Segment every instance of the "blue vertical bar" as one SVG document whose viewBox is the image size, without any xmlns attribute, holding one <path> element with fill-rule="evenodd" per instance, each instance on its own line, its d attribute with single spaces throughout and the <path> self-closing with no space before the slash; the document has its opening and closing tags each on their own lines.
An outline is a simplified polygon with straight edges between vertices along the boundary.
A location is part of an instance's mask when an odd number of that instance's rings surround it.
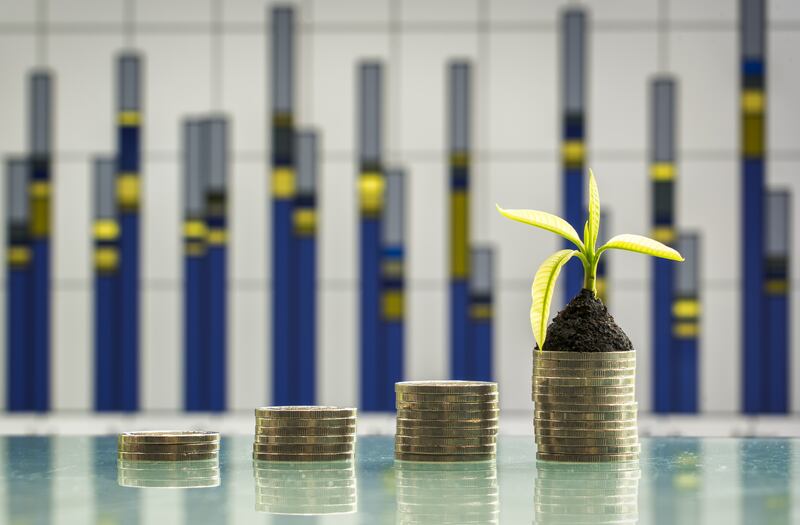
<svg viewBox="0 0 800 525">
<path fill-rule="evenodd" d="M 571 9 L 564 12 L 562 20 L 562 143 L 562 206 L 564 217 L 577 231 L 582 232 L 586 216 L 584 189 L 585 147 L 585 114 L 586 28 L 586 16 L 583 10 Z M 564 269 L 565 276 L 564 287 L 565 301 L 569 301 L 583 288 L 583 269 L 578 260 L 569 262 Z M 565 242 L 566 247 L 572 246 L 569 242 Z"/>
<path fill-rule="evenodd" d="M 360 256 L 360 302 L 359 306 L 360 322 L 361 387 L 360 397 L 362 410 L 381 410 L 381 395 L 380 386 L 385 370 L 385 351 L 382 346 L 381 325 L 381 276 L 380 272 L 381 238 L 385 185 L 382 161 L 382 98 L 383 84 L 381 63 L 360 63 L 359 70 L 360 87 L 359 132 L 359 158 Z"/>
<path fill-rule="evenodd" d="M 470 231 L 469 196 L 471 133 L 471 64 L 461 61 L 449 63 L 449 124 L 450 228 L 450 314 L 451 379 L 471 379 L 471 366 L 469 356 L 469 279 L 471 266 L 469 248 Z"/>
<path fill-rule="evenodd" d="M 651 210 L 652 238 L 672 247 L 676 241 L 674 204 L 676 168 L 675 129 L 676 81 L 670 77 L 657 77 L 651 82 L 650 95 L 651 110 L 650 159 L 650 174 L 652 193 Z M 675 265 L 668 260 L 652 258 L 652 337 L 653 359 L 653 410 L 658 413 L 666 413 L 673 410 L 675 375 L 680 368 L 677 355 L 673 351 L 672 306 L 674 291 Z"/>
<path fill-rule="evenodd" d="M 119 225 L 117 218 L 115 186 L 116 170 L 116 161 L 112 158 L 99 158 L 94 160 L 94 184 L 95 220 L 93 230 L 95 244 L 94 257 L 95 280 L 94 331 L 95 359 L 95 410 L 100 411 L 111 411 L 116 409 L 116 371 L 118 367 L 118 321 L 119 253 Z"/>
<path fill-rule="evenodd" d="M 183 127 L 184 218 L 184 371 L 184 406 L 187 411 L 207 411 L 208 385 L 207 333 L 208 321 L 206 317 L 208 301 L 206 268 L 207 238 L 205 189 L 207 184 L 207 163 L 203 153 L 207 150 L 204 133 L 204 123 L 199 120 L 187 120 Z"/>
<path fill-rule="evenodd" d="M 31 171 L 30 190 L 30 232 L 32 240 L 32 268 L 30 288 L 31 298 L 31 340 L 32 348 L 29 358 L 28 367 L 29 387 L 28 410 L 43 411 L 49 410 L 50 399 L 50 270 L 51 154 L 52 80 L 48 72 L 35 72 L 31 77 L 31 108 L 30 167 Z"/>
<path fill-rule="evenodd" d="M 394 386 L 396 382 L 402 381 L 404 366 L 405 284 L 404 271 L 405 215 L 405 174 L 402 169 L 392 168 L 386 172 L 386 193 L 382 234 L 381 277 L 382 299 L 381 311 L 383 355 L 379 389 L 380 393 L 379 409 L 383 411 L 395 411 L 395 395 Z"/>
<path fill-rule="evenodd" d="M 206 138 L 204 142 L 205 160 L 207 175 L 205 192 L 206 206 L 207 251 L 206 258 L 208 276 L 207 287 L 207 365 L 205 378 L 207 386 L 206 403 L 206 410 L 218 412 L 226 410 L 226 382 L 227 296 L 226 292 L 227 262 L 227 183 L 228 155 L 227 122 L 222 118 L 211 118 L 204 123 Z"/>
<path fill-rule="evenodd" d="M 678 251 L 685 257 L 686 261 L 675 269 L 674 284 L 674 299 L 672 311 L 673 327 L 673 344 L 670 351 L 674 354 L 672 361 L 673 365 L 671 412 L 694 413 L 698 411 L 698 377 L 700 321 L 701 308 L 699 296 L 700 242 L 698 234 L 692 233 L 680 233 L 676 242 Z"/>
<path fill-rule="evenodd" d="M 272 38 L 271 68 L 272 80 L 272 194 L 273 198 L 272 215 L 272 241 L 273 299 L 272 306 L 273 370 L 273 390 L 272 403 L 278 405 L 292 404 L 292 388 L 297 380 L 299 369 L 293 336 L 292 313 L 294 309 L 293 276 L 295 269 L 292 238 L 293 201 L 295 194 L 295 164 L 294 143 L 295 139 L 293 109 L 294 73 L 294 10 L 289 7 L 276 7 L 271 10 Z"/>
<path fill-rule="evenodd" d="M 471 260 L 470 293 L 470 329 L 468 378 L 474 380 L 491 381 L 493 377 L 493 316 L 494 264 L 492 247 L 477 247 L 472 249 Z"/>
<path fill-rule="evenodd" d="M 764 307 L 764 229 L 765 133 L 766 124 L 765 109 L 766 75 L 765 9 L 764 0 L 740 0 L 741 102 L 741 191 L 742 221 L 741 225 L 742 285 L 742 314 L 743 390 L 742 407 L 744 412 L 752 415 L 765 410 L 764 389 L 764 367 L 765 350 L 763 346 L 765 324 Z"/>
<path fill-rule="evenodd" d="M 29 223 L 30 219 L 30 209 L 28 197 L 29 179 L 29 162 L 25 159 L 9 159 L 6 164 L 7 187 L 6 191 L 7 233 L 7 294 L 6 298 L 7 332 L 7 406 L 9 411 L 17 411 L 28 410 L 30 405 L 29 390 L 30 379 L 28 369 L 28 358 L 31 349 L 30 296 L 31 262 L 31 253 Z"/>
<path fill-rule="evenodd" d="M 789 412 L 790 328 L 789 295 L 789 268 L 791 217 L 789 191 L 768 191 L 765 199 L 767 228 L 765 242 L 765 282 L 764 286 L 765 300 L 765 327 L 764 336 L 765 356 L 764 377 L 762 381 L 764 386 L 764 413 L 785 413 Z"/>
<path fill-rule="evenodd" d="M 317 332 L 316 297 L 317 251 L 316 226 L 317 150 L 317 135 L 312 132 L 303 132 L 296 135 L 297 193 L 294 203 L 293 231 L 294 255 L 296 261 L 295 284 L 296 302 L 293 322 L 298 360 L 298 376 L 295 382 L 293 396 L 295 404 L 314 405 L 316 398 L 316 336 Z"/>
<path fill-rule="evenodd" d="M 120 323 L 119 327 L 120 355 L 118 374 L 118 409 L 125 411 L 138 411 L 139 393 L 139 272 L 140 259 L 139 246 L 140 227 L 139 208 L 140 190 L 139 186 L 140 176 L 141 107 L 140 100 L 140 58 L 134 54 L 123 54 L 118 58 L 117 67 L 118 94 L 117 105 L 118 116 L 117 153 L 117 196 L 120 215 L 120 280 L 119 301 Z"/>
</svg>

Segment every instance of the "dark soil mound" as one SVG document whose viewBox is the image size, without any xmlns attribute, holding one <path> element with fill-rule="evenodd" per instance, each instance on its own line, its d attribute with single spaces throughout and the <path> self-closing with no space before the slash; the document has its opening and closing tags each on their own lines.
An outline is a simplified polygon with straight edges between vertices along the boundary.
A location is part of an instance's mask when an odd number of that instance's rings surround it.
<svg viewBox="0 0 800 525">
<path fill-rule="evenodd" d="M 544 351 L 604 352 L 633 350 L 632 343 L 622 329 L 617 325 L 604 304 L 590 290 L 584 289 L 574 297 L 564 309 L 560 311 L 549 326 L 544 346 Z"/>
</svg>

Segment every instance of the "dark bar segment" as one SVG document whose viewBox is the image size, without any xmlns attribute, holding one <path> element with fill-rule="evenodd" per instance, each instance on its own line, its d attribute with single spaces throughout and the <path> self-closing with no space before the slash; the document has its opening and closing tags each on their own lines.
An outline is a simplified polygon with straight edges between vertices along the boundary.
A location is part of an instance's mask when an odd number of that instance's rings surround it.
<svg viewBox="0 0 800 525">
<path fill-rule="evenodd" d="M 141 58 L 135 53 L 124 53 L 117 58 L 117 123 L 118 127 L 117 174 L 117 196 L 120 218 L 120 280 L 119 303 L 120 319 L 119 332 L 121 356 L 117 373 L 119 393 L 119 411 L 138 411 L 139 399 L 139 313 L 140 217 L 141 125 L 142 118 L 141 105 Z"/>
<path fill-rule="evenodd" d="M 318 170 L 318 141 L 316 132 L 307 131 L 296 134 L 297 168 L 297 192 L 295 197 L 293 221 L 295 269 L 296 280 L 294 287 L 296 297 L 294 317 L 294 329 L 297 357 L 297 375 L 293 390 L 293 397 L 298 404 L 314 405 L 316 397 L 316 354 L 317 308 L 316 296 L 317 282 L 317 210 L 316 206 Z"/>
<path fill-rule="evenodd" d="M 673 365 L 671 412 L 696 413 L 698 409 L 698 386 L 700 318 L 701 314 L 700 295 L 700 239 L 697 233 L 680 233 L 675 246 L 686 259 L 682 264 L 676 265 L 674 284 L 674 296 L 672 308 L 673 330 L 672 361 Z"/>
<path fill-rule="evenodd" d="M 765 350 L 763 346 L 765 324 L 764 267 L 764 183 L 766 175 L 765 144 L 766 117 L 765 112 L 766 80 L 766 41 L 765 37 L 766 13 L 764 0 L 740 0 L 741 106 L 741 188 L 742 282 L 743 300 L 741 329 L 742 335 L 743 412 L 750 414 L 762 412 L 766 408 L 764 377 Z"/>
<path fill-rule="evenodd" d="M 493 248 L 486 246 L 472 247 L 471 256 L 470 295 L 470 303 L 469 374 L 473 380 L 491 381 L 493 377 L 493 325 L 494 309 L 493 302 L 494 280 L 494 257 Z"/>
<path fill-rule="evenodd" d="M 655 78 L 651 85 L 650 99 L 651 105 L 650 172 L 652 194 L 652 237 L 665 244 L 674 247 L 676 241 L 674 204 L 676 169 L 676 83 L 673 77 Z M 676 364 L 672 351 L 673 346 L 672 325 L 672 308 L 675 264 L 660 258 L 652 258 L 652 342 L 654 361 L 653 374 L 653 406 L 655 412 L 666 413 L 676 409 L 673 405 L 673 393 Z"/>
<path fill-rule="evenodd" d="M 30 164 L 31 176 L 29 184 L 30 230 L 32 245 L 31 308 L 31 350 L 28 360 L 27 376 L 29 383 L 28 404 L 24 410 L 47 411 L 50 405 L 50 358 L 51 308 L 50 304 L 51 252 L 50 238 L 51 224 L 52 121 L 52 78 L 50 72 L 36 71 L 31 75 L 30 120 Z"/>
<path fill-rule="evenodd" d="M 271 32 L 272 132 L 272 225 L 273 301 L 272 306 L 273 324 L 272 328 L 273 348 L 273 405 L 293 405 L 292 386 L 297 379 L 298 364 L 296 346 L 293 340 L 293 317 L 295 296 L 292 288 L 294 269 L 292 235 L 293 203 L 296 191 L 294 143 L 295 139 L 293 107 L 294 79 L 295 13 L 292 7 L 276 7 L 271 9 Z"/>
<path fill-rule="evenodd" d="M 582 232 L 586 216 L 586 207 L 584 203 L 585 141 L 586 85 L 586 15 L 583 10 L 569 9 L 563 13 L 561 30 L 562 44 L 562 160 L 563 180 L 562 192 L 564 217 L 577 231 Z M 565 300 L 569 301 L 579 292 L 583 285 L 583 269 L 577 260 L 565 266 Z"/>
<path fill-rule="evenodd" d="M 470 236 L 469 213 L 469 184 L 471 137 L 471 102 L 472 98 L 471 65 L 461 61 L 449 63 L 449 145 L 450 199 L 450 331 L 451 357 L 451 378 L 456 379 L 471 379 L 468 350 L 469 340 L 469 289 L 470 259 L 469 240 Z"/>
<path fill-rule="evenodd" d="M 382 335 L 384 347 L 382 369 L 383 375 L 379 410 L 392 412 L 395 408 L 395 383 L 403 380 L 404 360 L 405 304 L 404 260 L 405 240 L 405 171 L 399 168 L 393 168 L 386 171 L 386 194 L 382 235 L 381 285 L 382 291 Z"/>
<path fill-rule="evenodd" d="M 27 158 L 10 158 L 6 162 L 7 291 L 6 300 L 7 388 L 7 406 L 9 411 L 29 410 L 30 404 L 31 379 L 29 371 L 29 358 L 32 347 L 31 330 L 31 303 L 32 255 L 30 228 L 30 202 L 28 196 L 30 173 L 30 165 Z"/>
<path fill-rule="evenodd" d="M 119 402 L 116 381 L 120 358 L 118 306 L 120 257 L 119 252 L 119 241 L 120 233 L 116 195 L 116 160 L 112 157 L 98 157 L 93 160 L 94 184 L 94 207 L 95 213 L 93 229 L 94 244 L 95 292 L 94 336 L 95 342 L 95 410 L 100 411 L 112 411 L 117 409 Z"/>
<path fill-rule="evenodd" d="M 608 288 L 607 284 L 608 274 L 608 265 L 609 257 L 600 257 L 597 265 L 596 284 L 597 296 L 607 307 L 609 303 L 608 298 Z M 605 210 L 601 210 L 600 221 L 600 228 L 598 234 L 597 247 L 609 239 L 610 213 Z"/>
<path fill-rule="evenodd" d="M 386 376 L 382 374 L 381 359 L 385 352 L 381 344 L 380 331 L 380 291 L 381 226 L 384 204 L 385 182 L 382 161 L 382 138 L 383 73 L 381 64 L 374 62 L 366 62 L 359 65 L 359 180 L 358 184 L 360 213 L 360 286 L 361 408 L 365 410 L 380 410 L 381 386 Z"/>
<path fill-rule="evenodd" d="M 766 221 L 767 225 L 765 241 L 765 335 L 764 398 L 765 402 L 764 411 L 770 413 L 787 413 L 789 409 L 790 377 L 790 333 L 789 268 L 791 224 L 791 201 L 790 192 L 783 190 L 773 190 L 766 193 Z"/>
</svg>

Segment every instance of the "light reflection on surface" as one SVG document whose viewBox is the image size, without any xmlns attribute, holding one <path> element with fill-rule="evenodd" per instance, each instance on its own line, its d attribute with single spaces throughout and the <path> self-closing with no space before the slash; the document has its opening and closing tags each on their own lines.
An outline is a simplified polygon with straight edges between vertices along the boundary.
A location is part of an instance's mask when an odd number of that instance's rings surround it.
<svg viewBox="0 0 800 525">
<path fill-rule="evenodd" d="M 276 514 L 301 515 L 318 515 L 354 513 L 357 509 L 357 493 L 354 463 L 352 460 L 315 462 L 282 462 L 253 460 L 253 469 L 255 484 L 255 511 Z"/>
<path fill-rule="evenodd" d="M 219 463 L 218 459 L 210 460 L 180 461 L 138 461 L 118 460 L 117 467 L 117 481 L 120 486 L 135 488 L 206 488 L 219 486 L 221 482 Z"/>
</svg>

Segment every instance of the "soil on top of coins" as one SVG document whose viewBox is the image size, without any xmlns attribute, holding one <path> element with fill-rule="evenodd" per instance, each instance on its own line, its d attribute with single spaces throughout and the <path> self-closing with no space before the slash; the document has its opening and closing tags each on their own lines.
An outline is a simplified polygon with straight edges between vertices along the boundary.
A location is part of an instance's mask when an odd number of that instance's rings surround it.
<svg viewBox="0 0 800 525">
<path fill-rule="evenodd" d="M 590 290 L 583 289 L 556 316 L 549 326 L 544 346 L 544 351 L 601 352 L 632 351 L 633 347 L 629 338 L 616 323 L 601 300 Z"/>
</svg>

